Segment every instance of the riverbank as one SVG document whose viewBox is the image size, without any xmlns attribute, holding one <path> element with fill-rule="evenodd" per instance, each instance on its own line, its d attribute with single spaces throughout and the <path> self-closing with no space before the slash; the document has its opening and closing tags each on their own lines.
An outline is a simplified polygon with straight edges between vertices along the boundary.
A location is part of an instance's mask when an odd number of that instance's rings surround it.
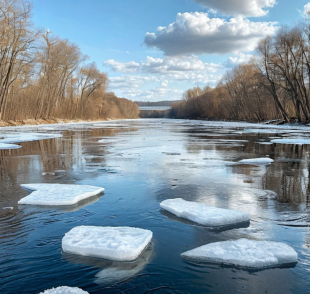
<svg viewBox="0 0 310 294">
<path fill-rule="evenodd" d="M 64 124 L 81 123 L 102 122 L 108 121 L 119 120 L 123 118 L 109 118 L 97 120 L 79 120 L 81 119 L 75 120 L 58 119 L 52 118 L 54 119 L 37 119 L 39 120 L 32 119 L 13 121 L 14 120 L 4 121 L 0 121 L 0 128 L 6 127 L 23 126 L 32 126 L 41 125 L 60 124 Z"/>
</svg>

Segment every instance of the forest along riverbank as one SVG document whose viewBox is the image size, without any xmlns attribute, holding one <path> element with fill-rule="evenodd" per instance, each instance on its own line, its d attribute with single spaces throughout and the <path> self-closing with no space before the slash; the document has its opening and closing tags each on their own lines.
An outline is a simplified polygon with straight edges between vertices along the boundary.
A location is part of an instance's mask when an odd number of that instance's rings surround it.
<svg viewBox="0 0 310 294">
<path fill-rule="evenodd" d="M 107 91 L 109 81 L 106 73 L 100 71 L 95 63 L 86 63 L 88 57 L 82 53 L 78 45 L 72 43 L 68 40 L 52 34 L 48 29 L 44 32 L 34 26 L 32 19 L 32 11 L 33 7 L 30 1 L 1 1 L 2 18 L 0 20 L 0 28 L 5 34 L 5 38 L 1 38 L 0 61 L 1 59 L 0 80 L 0 125 L 17 125 L 29 121 L 41 123 L 42 119 L 45 123 L 51 120 L 102 120 L 112 117 L 117 119 L 124 118 L 139 118 L 139 107 L 133 101 L 123 98 L 119 98 L 112 92 Z"/>
<path fill-rule="evenodd" d="M 250 293 L 258 292 L 277 293 L 306 293 L 308 289 L 308 275 L 310 268 L 309 160 L 310 134 L 308 127 L 298 126 L 279 126 L 231 122 L 218 122 L 160 119 L 143 119 L 79 124 L 60 124 L 41 126 L 7 128 L 0 136 L 8 135 L 8 130 L 24 142 L 18 141 L 19 149 L 0 150 L 1 171 L 0 176 L 0 214 L 1 234 L 0 259 L 1 293 L 39 293 L 44 290 L 64 285 L 81 288 L 90 293 L 143 293 L 160 289 L 166 293 L 225 293 L 229 292 Z M 78 256 L 62 252 L 61 247 L 63 236 L 75 227 L 82 225 L 95 226 L 124 226 L 130 226 L 153 231 L 153 242 L 139 259 L 132 263 L 115 262 Z M 181 254 L 203 245 L 229 240 L 234 241 L 242 238 L 257 241 L 268 241 L 283 242 L 298 252 L 298 264 L 259 270 L 190 261 L 181 258 Z M 160 208 L 160 202 L 176 198 L 225 209 L 235 209 L 251 214 L 250 224 L 216 229 L 198 225 L 174 215 Z M 30 193 L 21 189 L 20 184 L 43 183 L 89 185 L 105 188 L 104 195 L 98 195 L 71 207 L 39 207 L 16 204 Z"/>
</svg>

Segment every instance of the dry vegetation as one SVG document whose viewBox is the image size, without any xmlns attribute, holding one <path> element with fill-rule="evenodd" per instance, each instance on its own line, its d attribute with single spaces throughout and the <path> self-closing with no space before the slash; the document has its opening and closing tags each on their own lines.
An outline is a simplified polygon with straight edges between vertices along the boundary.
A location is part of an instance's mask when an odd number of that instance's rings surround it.
<svg viewBox="0 0 310 294">
<path fill-rule="evenodd" d="M 310 23 L 304 19 L 301 23 L 290 27 L 282 27 L 275 36 L 270 36 L 260 41 L 254 59 L 248 64 L 243 64 L 226 73 L 215 88 L 207 87 L 203 89 L 196 87 L 185 92 L 182 101 L 173 105 L 171 115 L 176 118 L 192 118 L 234 120 L 261 121 L 273 119 L 280 119 L 287 122 L 296 121 L 310 121 Z"/>
<path fill-rule="evenodd" d="M 25 121 L 29 120 L 44 121 L 59 119 L 71 120 L 86 119 L 96 120 L 108 118 L 136 118 L 139 114 L 139 107 L 130 100 L 117 98 L 114 94 L 106 92 L 108 82 L 107 75 L 99 70 L 94 63 L 86 64 L 87 56 L 82 54 L 78 46 L 51 34 L 49 30 L 43 33 L 33 27 L 31 16 L 32 4 L 27 0 L 0 0 L 0 121 Z"/>
</svg>

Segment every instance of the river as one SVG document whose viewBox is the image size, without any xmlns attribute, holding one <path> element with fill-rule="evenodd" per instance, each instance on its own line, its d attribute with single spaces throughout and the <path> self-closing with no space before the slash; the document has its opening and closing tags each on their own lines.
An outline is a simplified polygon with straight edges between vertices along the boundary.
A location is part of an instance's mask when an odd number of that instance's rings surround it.
<svg viewBox="0 0 310 294">
<path fill-rule="evenodd" d="M 275 144 L 269 143 L 272 138 L 310 138 L 310 128 L 295 126 L 274 126 L 257 124 L 160 119 L 143 119 L 93 123 L 10 128 L 3 128 L 0 132 L 42 132 L 62 134 L 63 138 L 58 138 L 21 143 L 22 148 L 14 150 L 0 150 L 0 243 L 0 293 L 36 293 L 53 287 L 65 285 L 79 287 L 90 293 L 299 293 L 309 293 L 310 251 L 310 238 L 309 189 L 310 182 L 309 145 Z M 148 229 L 153 232 L 152 244 L 138 261 L 131 263 L 114 262 L 65 254 L 61 251 L 61 240 L 66 232 L 78 225 L 115 226 L 130 226 Z M 186 261 L 179 256 L 183 252 L 205 244 L 239 238 L 285 242 L 298 252 L 299 260 L 296 266 L 256 270 L 249 270 L 236 267 Z M 160 208 L 159 202 L 172 198 L 181 198 L 223 208 L 237 209 L 251 213 L 251 226 L 218 230 L 207 228 L 173 216 Z M 41 183 L 87 184 L 104 187 L 105 193 L 72 207 L 59 208 L 16 205 L 18 201 L 29 193 L 20 188 L 20 184 Z M 259 166 L 239 164 L 238 160 L 267 156 L 275 160 L 273 164 Z"/>
</svg>

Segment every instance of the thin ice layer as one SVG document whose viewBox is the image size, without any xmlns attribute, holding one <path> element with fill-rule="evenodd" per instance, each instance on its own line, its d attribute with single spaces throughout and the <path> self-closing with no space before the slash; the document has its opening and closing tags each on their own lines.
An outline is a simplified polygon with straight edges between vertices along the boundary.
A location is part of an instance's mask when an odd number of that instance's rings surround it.
<svg viewBox="0 0 310 294">
<path fill-rule="evenodd" d="M 241 211 L 225 209 L 208 206 L 202 203 L 199 203 L 186 201 L 180 198 L 173 199 L 165 200 L 160 203 L 160 207 L 174 214 L 179 217 L 185 218 L 202 225 L 213 227 L 230 225 L 250 221 L 250 214 Z"/>
<path fill-rule="evenodd" d="M 22 184 L 21 187 L 27 190 L 35 191 L 29 195 L 21 199 L 17 204 L 42 205 L 53 206 L 72 205 L 84 199 L 97 195 L 103 191 L 104 191 L 104 188 L 94 186 L 84 185 L 53 184 Z"/>
<path fill-rule="evenodd" d="M 11 143 L 17 143 L 33 141 L 47 139 L 62 137 L 62 135 L 61 134 L 57 134 L 37 133 L 19 133 L 15 132 L 17 133 L 9 133 L 1 134 L 0 137 L 1 137 L 0 142 L 0 149 L 14 149 L 21 148 L 21 146 L 13 144 Z"/>
<path fill-rule="evenodd" d="M 271 140 L 272 143 L 285 144 L 292 144 L 299 145 L 310 144 L 310 140 L 308 139 L 295 138 L 293 139 L 277 139 Z"/>
<path fill-rule="evenodd" d="M 269 164 L 274 162 L 274 160 L 269 158 L 255 158 L 251 159 L 244 159 L 239 161 L 240 163 L 247 164 L 251 164 L 255 165 L 260 164 Z"/>
<path fill-rule="evenodd" d="M 208 244 L 186 252 L 181 254 L 182 257 L 204 261 L 229 264 L 245 267 L 256 268 L 260 268 L 271 267 L 285 264 L 296 263 L 298 260 L 298 254 L 294 249 L 286 244 L 278 242 L 262 241 L 243 239 L 238 239 L 240 240 L 219 242 Z"/>
<path fill-rule="evenodd" d="M 44 292 L 38 293 L 41 294 L 88 294 L 88 292 L 84 291 L 81 289 L 76 287 L 72 287 L 62 286 L 63 287 L 59 287 L 46 290 Z"/>
<path fill-rule="evenodd" d="M 21 146 L 14 144 L 0 143 L 0 149 L 16 149 L 21 148 Z"/>
<path fill-rule="evenodd" d="M 96 257 L 118 261 L 131 261 L 137 259 L 146 248 L 152 239 L 152 232 L 148 230 L 128 227 L 107 227 L 85 226 L 78 226 L 66 233 L 62 240 L 62 248 L 64 252 L 86 256 Z"/>
</svg>

